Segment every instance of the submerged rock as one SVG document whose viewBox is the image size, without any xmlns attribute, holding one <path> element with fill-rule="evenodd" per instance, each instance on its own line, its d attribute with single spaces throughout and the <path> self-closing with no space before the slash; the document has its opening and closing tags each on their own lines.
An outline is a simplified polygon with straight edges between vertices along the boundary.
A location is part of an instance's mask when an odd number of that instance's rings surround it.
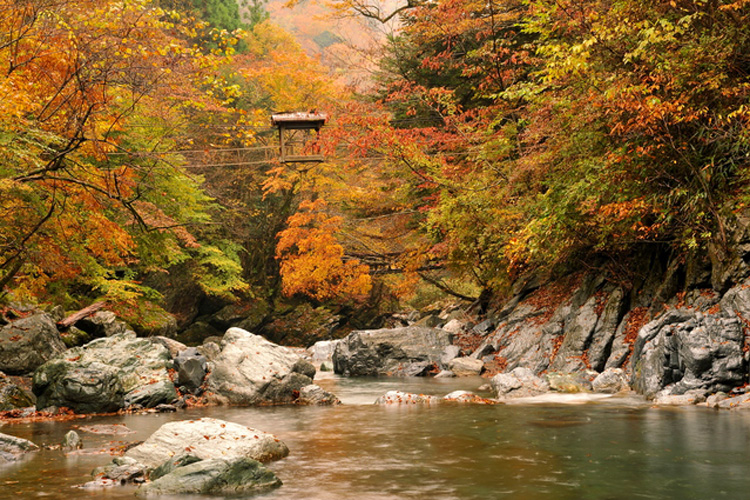
<svg viewBox="0 0 750 500">
<path fill-rule="evenodd" d="M 298 404 L 309 405 L 336 405 L 341 404 L 341 401 L 334 395 L 324 390 L 316 384 L 311 384 L 303 387 L 300 391 L 299 397 L 297 401 Z"/>
<path fill-rule="evenodd" d="M 82 442 L 80 437 L 78 433 L 72 430 L 65 434 L 63 441 L 62 440 L 61 447 L 65 450 L 76 450 L 82 448 Z"/>
<path fill-rule="evenodd" d="M 276 460 L 287 456 L 290 450 L 274 435 L 238 424 L 210 418 L 195 420 L 170 422 L 164 425 L 141 444 L 127 451 L 124 455 L 150 468 L 154 468 L 162 464 L 174 456 L 187 452 L 201 459 L 242 457 L 265 462 Z"/>
<path fill-rule="evenodd" d="M 460 391 L 455 391 L 443 397 L 443 401 L 464 403 L 479 404 L 497 404 L 499 401 L 483 398 L 471 392 L 459 390 Z"/>
<path fill-rule="evenodd" d="M 312 364 L 302 359 L 291 350 L 270 342 L 264 338 L 238 328 L 230 328 L 226 333 L 218 349 L 202 349 L 210 361 L 212 366 L 207 382 L 207 389 L 231 404 L 294 404 L 299 397 L 301 388 L 311 384 L 316 370 Z"/>
<path fill-rule="evenodd" d="M 135 333 L 129 332 L 95 340 L 82 347 L 70 349 L 58 357 L 39 367 L 33 376 L 33 391 L 37 398 L 37 407 L 41 409 L 52 406 L 69 408 L 78 413 L 112 412 L 131 405 L 150 407 L 173 401 L 177 396 L 174 386 L 167 370 L 173 366 L 167 349 L 150 339 L 136 338 Z"/>
<path fill-rule="evenodd" d="M 24 439 L 9 435 L 0 433 L 0 464 L 19 460 L 24 454 L 39 450 L 38 446 L 32 442 Z"/>
<path fill-rule="evenodd" d="M 334 369 L 336 373 L 351 376 L 365 376 L 388 375 L 415 376 L 426 375 L 437 366 L 446 348 L 451 345 L 452 334 L 443 330 L 424 327 L 411 326 L 401 328 L 359 331 L 354 331 L 336 345 L 333 355 Z"/>
<path fill-rule="evenodd" d="M 572 373 L 551 372 L 544 375 L 544 377 L 547 381 L 551 390 L 558 392 L 571 394 L 574 393 L 589 392 L 593 386 L 585 374 L 580 372 Z"/>
<path fill-rule="evenodd" d="M 388 391 L 387 393 L 376 400 L 374 404 L 377 405 L 426 404 L 432 404 L 440 402 L 440 398 L 435 396 L 419 394 L 407 393 L 399 391 Z"/>
<path fill-rule="evenodd" d="M 0 371 L 10 375 L 21 375 L 30 373 L 49 360 L 64 352 L 66 347 L 52 317 L 45 313 L 38 313 L 12 322 L 0 329 Z"/>
<path fill-rule="evenodd" d="M 281 486 L 281 481 L 258 461 L 242 457 L 230 459 L 214 458 L 194 462 L 186 461 L 167 474 L 138 488 L 135 495 L 143 497 L 162 495 L 199 494 L 208 495 L 243 495 L 262 492 Z"/>
<path fill-rule="evenodd" d="M 502 373 L 495 376 L 490 381 L 492 388 L 499 398 L 512 398 L 536 396 L 548 392 L 550 387 L 547 381 L 535 375 L 532 371 L 527 368 L 518 367 L 508 373 Z"/>
</svg>

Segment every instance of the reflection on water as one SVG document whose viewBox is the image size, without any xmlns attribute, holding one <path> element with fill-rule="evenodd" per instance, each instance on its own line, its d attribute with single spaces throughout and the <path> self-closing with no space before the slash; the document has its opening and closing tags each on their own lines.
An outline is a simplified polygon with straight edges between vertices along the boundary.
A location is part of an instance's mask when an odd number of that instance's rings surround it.
<svg viewBox="0 0 750 500">
<path fill-rule="evenodd" d="M 424 406 L 374 406 L 370 403 L 389 389 L 443 395 L 457 389 L 477 390 L 482 379 L 341 379 L 329 375 L 318 382 L 339 396 L 346 404 L 339 407 L 204 408 L 173 414 L 93 418 L 76 422 L 4 425 L 0 431 L 29 439 L 39 444 L 58 444 L 73 426 L 122 423 L 137 432 L 127 435 L 105 435 L 81 433 L 86 449 L 66 456 L 60 450 L 44 450 L 21 462 L 0 468 L 0 498 L 72 498 L 133 499 L 133 489 L 123 488 L 90 492 L 71 488 L 88 480 L 92 469 L 109 461 L 111 456 L 95 452 L 125 443 L 144 439 L 169 420 L 213 416 L 278 434 L 292 450 L 288 458 L 270 465 L 285 485 L 257 499 L 462 499 L 575 500 L 746 498 L 750 485 L 750 415 L 736 412 L 716 412 L 702 408 L 654 409 L 633 399 L 609 399 L 574 405 L 545 402 L 524 405 L 466 406 L 451 404 Z"/>
</svg>

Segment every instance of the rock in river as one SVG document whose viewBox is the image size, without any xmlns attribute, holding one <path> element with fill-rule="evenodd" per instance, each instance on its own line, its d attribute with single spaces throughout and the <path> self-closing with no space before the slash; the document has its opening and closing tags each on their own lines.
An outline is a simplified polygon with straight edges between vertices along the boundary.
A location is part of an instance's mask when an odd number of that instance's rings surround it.
<svg viewBox="0 0 750 500">
<path fill-rule="evenodd" d="M 504 398 L 527 397 L 536 396 L 545 393 L 549 390 L 549 384 L 543 379 L 534 375 L 532 371 L 527 368 L 518 367 L 508 373 L 502 373 L 497 375 L 491 379 L 491 385 L 493 389 L 497 394 L 498 398 Z"/>
<path fill-rule="evenodd" d="M 50 406 L 67 407 L 78 413 L 110 412 L 133 405 L 151 407 L 174 400 L 177 395 L 167 369 L 173 366 L 167 349 L 160 344 L 149 339 L 139 338 L 132 331 L 110 337 L 98 339 L 84 346 L 70 349 L 58 357 L 44 364 L 34 373 L 32 390 L 37 397 L 37 408 L 42 409 Z"/>
<path fill-rule="evenodd" d="M 196 461 L 187 460 L 185 464 L 177 466 L 171 472 L 143 485 L 136 491 L 136 495 L 144 497 L 162 495 L 194 494 L 213 495 L 243 495 L 262 492 L 280 486 L 281 482 L 276 476 L 259 462 L 248 458 L 239 458 L 227 459 L 215 458 Z"/>
<path fill-rule="evenodd" d="M 314 366 L 301 358 L 290 349 L 272 343 L 262 337 L 238 328 L 230 328 L 226 333 L 217 352 L 211 352 L 207 349 L 203 350 L 212 365 L 207 380 L 207 390 L 217 395 L 227 403 L 244 405 L 265 404 L 291 404 L 296 403 L 302 389 L 311 384 L 315 373 Z"/>
<path fill-rule="evenodd" d="M 0 433 L 0 464 L 17 460 L 23 455 L 29 452 L 36 451 L 40 448 L 30 441 L 9 435 Z"/>
<path fill-rule="evenodd" d="M 289 452 L 288 447 L 274 435 L 238 424 L 211 418 L 204 418 L 197 420 L 169 422 L 165 424 L 144 442 L 126 452 L 126 456 L 149 468 L 154 468 L 163 464 L 173 457 L 187 452 L 202 460 L 213 459 L 247 458 L 263 462 L 273 461 L 287 456 Z"/>
<path fill-rule="evenodd" d="M 407 393 L 399 391 L 388 391 L 387 393 L 377 399 L 374 404 L 377 405 L 399 405 L 422 404 L 432 404 L 440 402 L 440 398 L 430 395 Z"/>
<path fill-rule="evenodd" d="M 361 331 L 354 331 L 336 345 L 333 355 L 334 369 L 335 373 L 353 376 L 399 375 L 404 376 L 415 376 L 424 375 L 437 366 L 446 347 L 451 346 L 452 334 L 440 329 L 411 326 L 401 328 Z"/>
</svg>

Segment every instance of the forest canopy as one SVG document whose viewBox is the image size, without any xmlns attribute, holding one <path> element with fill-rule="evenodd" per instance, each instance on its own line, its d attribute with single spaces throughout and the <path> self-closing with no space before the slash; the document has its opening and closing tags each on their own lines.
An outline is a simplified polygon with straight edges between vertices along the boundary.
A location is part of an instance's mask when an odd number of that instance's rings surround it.
<svg viewBox="0 0 750 500">
<path fill-rule="evenodd" d="M 105 297 L 122 312 L 162 303 L 158 273 L 185 276 L 206 295 L 227 302 L 262 303 L 266 322 L 289 305 L 359 317 L 363 324 L 378 314 L 378 304 L 405 300 L 428 289 L 471 301 L 484 292 L 503 293 L 522 275 L 598 268 L 627 281 L 630 258 L 657 248 L 686 260 L 708 253 L 718 261 L 729 255 L 732 228 L 745 211 L 750 191 L 750 1 L 541 1 L 410 0 L 390 12 L 381 5 L 349 0 L 327 2 L 338 15 L 399 22 L 398 27 L 383 43 L 369 87 L 354 89 L 268 19 L 262 3 L 126 0 L 4 2 L 0 25 L 0 288 L 4 299 L 61 302 L 71 307 Z M 325 163 L 280 164 L 271 112 L 320 110 L 331 117 L 315 147 L 326 155 Z"/>
</svg>

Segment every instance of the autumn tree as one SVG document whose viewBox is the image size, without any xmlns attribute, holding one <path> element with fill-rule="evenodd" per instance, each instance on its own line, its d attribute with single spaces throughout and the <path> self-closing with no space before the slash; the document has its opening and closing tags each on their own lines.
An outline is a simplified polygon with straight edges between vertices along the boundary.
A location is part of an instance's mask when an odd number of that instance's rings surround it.
<svg viewBox="0 0 750 500">
<path fill-rule="evenodd" d="M 166 268 L 178 262 L 194 262 L 195 276 L 209 293 L 229 294 L 243 287 L 233 255 L 199 240 L 191 229 L 208 221 L 206 207 L 211 201 L 200 188 L 200 179 L 187 174 L 179 157 L 166 160 L 158 153 L 174 146 L 175 127 L 195 108 L 221 105 L 207 93 L 206 79 L 222 56 L 207 56 L 185 44 L 172 33 L 194 29 L 192 24 L 143 0 L 103 2 L 29 1 L 5 3 L 0 21 L 0 54 L 2 101 L 0 112 L 0 135 L 3 145 L 0 166 L 0 212 L 0 284 L 16 298 L 69 299 L 75 286 L 78 294 L 104 296 L 121 305 L 132 305 L 141 297 L 157 297 L 138 283 L 139 272 Z"/>
</svg>

